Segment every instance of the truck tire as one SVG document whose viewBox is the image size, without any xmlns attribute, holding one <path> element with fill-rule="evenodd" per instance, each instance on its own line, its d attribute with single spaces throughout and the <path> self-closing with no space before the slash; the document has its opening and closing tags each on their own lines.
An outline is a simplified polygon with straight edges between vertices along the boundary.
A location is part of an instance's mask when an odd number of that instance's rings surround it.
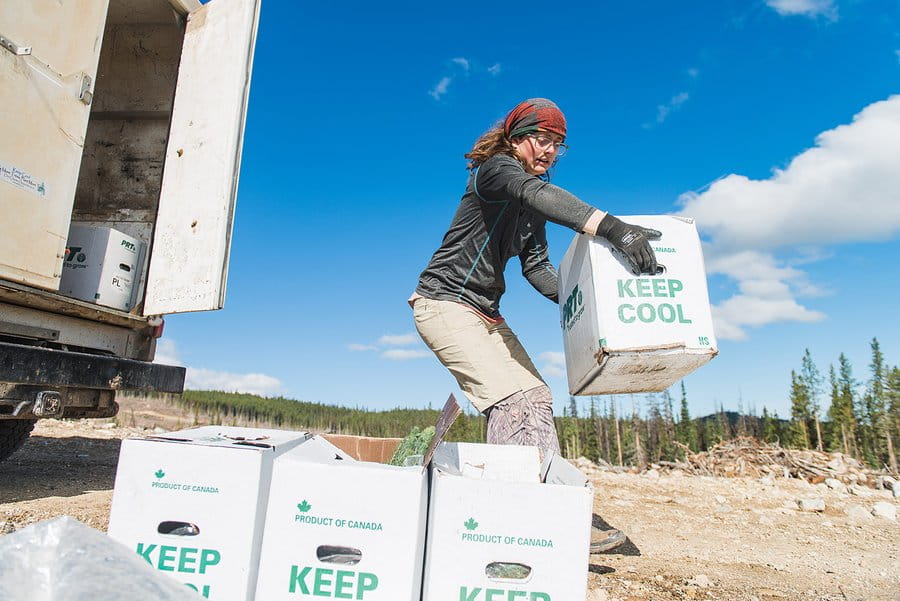
<svg viewBox="0 0 900 601">
<path fill-rule="evenodd" d="M 37 420 L 17 419 L 10 420 L 0 420 L 0 461 L 3 461 L 22 446 L 27 439 Z"/>
</svg>

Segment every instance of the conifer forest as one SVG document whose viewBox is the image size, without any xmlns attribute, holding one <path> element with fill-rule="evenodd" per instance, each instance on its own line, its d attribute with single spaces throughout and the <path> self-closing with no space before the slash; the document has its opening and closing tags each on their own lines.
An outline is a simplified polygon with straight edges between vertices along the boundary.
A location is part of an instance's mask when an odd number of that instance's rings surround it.
<svg viewBox="0 0 900 601">
<path fill-rule="evenodd" d="M 615 465 L 643 467 L 656 462 L 681 460 L 687 452 L 705 451 L 720 442 L 744 435 L 784 447 L 846 453 L 872 467 L 897 473 L 896 447 L 900 441 L 900 368 L 886 361 L 877 339 L 870 340 L 871 359 L 864 372 L 856 371 L 843 352 L 827 367 L 816 366 L 808 348 L 785 377 L 785 393 L 789 399 L 790 414 L 782 416 L 764 406 L 744 408 L 739 400 L 734 410 L 720 404 L 714 413 L 700 417 L 691 416 L 689 393 L 683 381 L 672 389 L 654 394 L 583 397 L 570 397 L 562 415 L 555 418 L 563 453 L 570 458 L 582 457 Z M 436 423 L 440 409 L 398 409 L 375 411 L 248 394 L 189 390 L 173 402 L 216 423 L 260 425 L 282 428 L 382 437 L 404 437 L 414 427 L 423 428 Z M 455 441 L 484 442 L 485 417 L 470 411 L 461 413 L 445 439 Z"/>
</svg>

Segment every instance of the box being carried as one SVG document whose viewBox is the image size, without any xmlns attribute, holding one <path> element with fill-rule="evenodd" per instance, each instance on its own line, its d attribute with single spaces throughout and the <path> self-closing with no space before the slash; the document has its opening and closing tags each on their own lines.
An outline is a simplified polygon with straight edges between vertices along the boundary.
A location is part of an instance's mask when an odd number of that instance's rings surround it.
<svg viewBox="0 0 900 601">
<path fill-rule="evenodd" d="M 156 569 L 166 572 L 212 601 L 249 601 L 253 599 L 264 520 L 274 459 L 310 440 L 306 433 L 221 426 L 208 426 L 149 437 L 123 440 L 112 502 L 108 534 L 134 550 Z"/>
<path fill-rule="evenodd" d="M 427 502 L 427 474 L 421 466 L 400 467 L 350 459 L 333 453 L 320 453 L 314 443 L 331 444 L 318 436 L 295 450 L 276 458 L 267 510 L 256 597 L 260 601 L 272 601 L 319 598 L 352 599 L 367 601 L 420 601 L 424 552 Z M 376 439 L 359 439 L 370 446 Z M 349 437 L 340 437 L 345 445 Z"/>
<path fill-rule="evenodd" d="M 64 261 L 59 291 L 63 295 L 125 311 L 130 310 L 134 303 L 135 289 L 140 278 L 140 268 L 144 245 L 141 241 L 112 228 L 73 224 L 70 228 L 67 243 L 67 253 Z"/>
<path fill-rule="evenodd" d="M 557 454 L 541 459 L 541 451 L 535 447 L 462 443 L 442 443 L 437 448 L 432 462 L 424 593 L 422 601 L 568 601 L 582 599 L 586 596 L 593 495 L 592 487 L 584 475 Z"/>
<path fill-rule="evenodd" d="M 621 218 L 628 223 L 662 231 L 661 239 L 651 243 L 659 263 L 666 267 L 662 274 L 635 276 L 604 239 L 586 235 L 577 235 L 563 258 L 560 268 L 560 307 L 569 390 L 574 395 L 661 392 L 717 355 L 700 240 L 693 219 L 671 216 L 632 216 Z"/>
</svg>

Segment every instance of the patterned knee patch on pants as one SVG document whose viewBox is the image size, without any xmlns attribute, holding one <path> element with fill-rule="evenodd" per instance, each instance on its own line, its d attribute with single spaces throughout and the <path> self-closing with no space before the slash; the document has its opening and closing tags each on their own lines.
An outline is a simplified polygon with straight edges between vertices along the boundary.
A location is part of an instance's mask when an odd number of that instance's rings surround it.
<svg viewBox="0 0 900 601">
<path fill-rule="evenodd" d="M 487 443 L 492 444 L 508 444 L 534 446 L 559 453 L 560 447 L 553 417 L 552 395 L 548 387 L 541 386 L 527 391 L 513 394 L 490 407 L 487 412 Z"/>
</svg>

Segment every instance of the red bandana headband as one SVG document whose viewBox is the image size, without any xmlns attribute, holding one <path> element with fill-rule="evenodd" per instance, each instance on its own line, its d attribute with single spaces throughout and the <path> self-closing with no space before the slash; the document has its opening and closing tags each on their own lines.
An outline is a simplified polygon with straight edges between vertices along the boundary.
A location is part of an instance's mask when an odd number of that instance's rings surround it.
<svg viewBox="0 0 900 601">
<path fill-rule="evenodd" d="M 539 130 L 543 130 L 558 134 L 564 138 L 566 137 L 566 123 L 564 115 L 552 101 L 544 98 L 532 98 L 522 102 L 509 112 L 504 121 L 504 128 L 507 138 L 516 138 Z"/>
</svg>

